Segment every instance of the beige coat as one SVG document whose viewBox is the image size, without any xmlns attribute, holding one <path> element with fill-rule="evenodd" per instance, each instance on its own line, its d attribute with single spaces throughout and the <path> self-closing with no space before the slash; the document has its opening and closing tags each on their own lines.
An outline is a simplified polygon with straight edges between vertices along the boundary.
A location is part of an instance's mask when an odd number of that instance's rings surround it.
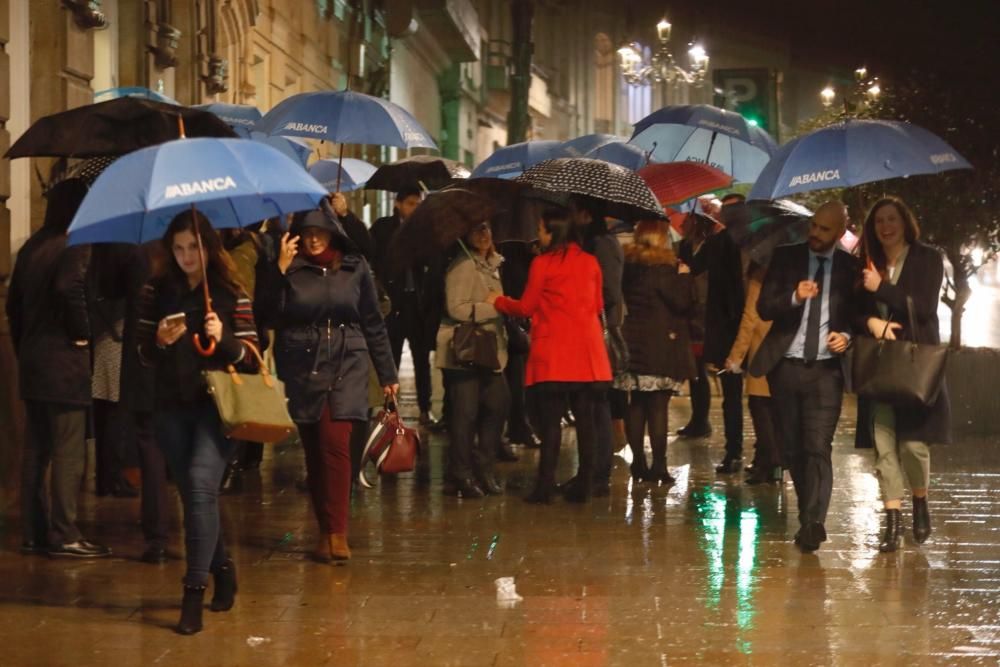
<svg viewBox="0 0 1000 667">
<path fill-rule="evenodd" d="M 503 257 L 494 251 L 491 256 L 485 260 L 477 256 L 473 259 L 463 253 L 453 261 L 446 274 L 445 282 L 446 315 L 442 320 L 437 336 L 435 358 L 435 365 L 442 369 L 454 369 L 463 368 L 455 361 L 451 347 L 455 326 L 460 322 L 468 322 L 475 314 L 475 320 L 497 335 L 498 355 L 501 372 L 506 366 L 508 357 L 506 332 L 501 314 L 485 300 L 490 292 L 503 294 L 499 271 Z"/>
<path fill-rule="evenodd" d="M 737 336 L 729 353 L 728 359 L 742 364 L 744 360 L 750 361 L 756 353 L 771 327 L 771 322 L 761 320 L 757 311 L 757 301 L 760 293 L 765 271 L 764 269 L 755 269 L 748 275 L 746 296 L 744 309 Z M 756 377 L 747 373 L 746 378 L 746 389 L 749 396 L 770 397 L 768 382 L 765 377 Z"/>
</svg>

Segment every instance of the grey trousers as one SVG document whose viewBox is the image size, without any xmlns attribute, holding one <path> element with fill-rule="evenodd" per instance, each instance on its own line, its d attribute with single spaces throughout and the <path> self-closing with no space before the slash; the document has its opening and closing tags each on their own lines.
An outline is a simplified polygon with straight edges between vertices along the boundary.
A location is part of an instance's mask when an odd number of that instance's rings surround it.
<svg viewBox="0 0 1000 667">
<path fill-rule="evenodd" d="M 81 489 L 86 457 L 86 443 L 85 438 L 87 417 L 85 408 L 38 401 L 28 400 L 26 404 L 27 422 L 27 434 L 21 472 L 21 506 L 23 539 L 38 544 L 60 545 L 75 542 L 82 538 L 76 524 L 78 499 Z M 45 476 L 51 463 L 50 490 L 46 491 Z"/>
<path fill-rule="evenodd" d="M 911 490 L 915 488 L 927 489 L 929 485 L 930 469 L 930 451 L 927 443 L 919 441 L 902 441 L 897 438 L 895 426 L 895 411 L 890 405 L 874 402 L 873 407 L 874 437 L 876 456 L 875 472 L 879 483 L 883 501 L 899 500 L 904 497 L 907 483 Z"/>
</svg>

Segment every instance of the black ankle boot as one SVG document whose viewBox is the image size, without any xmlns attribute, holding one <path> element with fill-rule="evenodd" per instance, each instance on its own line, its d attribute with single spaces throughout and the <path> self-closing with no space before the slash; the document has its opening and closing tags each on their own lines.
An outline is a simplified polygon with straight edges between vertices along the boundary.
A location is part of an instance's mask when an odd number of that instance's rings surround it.
<svg viewBox="0 0 1000 667">
<path fill-rule="evenodd" d="M 878 550 L 883 553 L 894 552 L 900 547 L 902 540 L 902 532 L 901 511 L 897 509 L 890 509 L 885 512 L 886 519 L 885 526 L 885 530 Z"/>
<path fill-rule="evenodd" d="M 569 502 L 580 503 L 585 503 L 590 497 L 591 493 L 590 474 L 581 472 L 572 482 L 565 485 L 562 490 L 564 498 Z"/>
<path fill-rule="evenodd" d="M 913 532 L 914 538 L 917 543 L 922 544 L 926 541 L 931 533 L 931 524 L 927 500 L 926 496 L 922 498 L 913 497 Z"/>
<path fill-rule="evenodd" d="M 538 482 L 531 493 L 523 499 L 524 501 L 531 504 L 552 504 L 554 499 L 554 494 L 555 490 L 553 484 L 546 484 Z"/>
<path fill-rule="evenodd" d="M 227 611 L 233 607 L 238 587 L 237 582 L 235 565 L 232 559 L 226 559 L 214 573 L 214 590 L 209 609 L 214 612 Z"/>
<path fill-rule="evenodd" d="M 202 616 L 204 601 L 205 587 L 194 587 L 184 586 L 181 613 L 180 619 L 175 629 L 177 633 L 184 635 L 191 635 L 199 632 L 203 629 Z"/>
</svg>

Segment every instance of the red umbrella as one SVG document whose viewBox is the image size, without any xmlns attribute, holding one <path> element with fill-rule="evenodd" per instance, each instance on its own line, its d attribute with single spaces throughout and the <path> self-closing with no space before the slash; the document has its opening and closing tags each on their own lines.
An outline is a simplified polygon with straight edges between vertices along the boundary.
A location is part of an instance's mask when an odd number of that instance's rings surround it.
<svg viewBox="0 0 1000 667">
<path fill-rule="evenodd" d="M 648 165 L 636 172 L 646 183 L 661 204 L 665 207 L 683 202 L 703 193 L 727 187 L 732 183 L 733 177 L 714 167 L 696 162 L 674 162 Z"/>
</svg>

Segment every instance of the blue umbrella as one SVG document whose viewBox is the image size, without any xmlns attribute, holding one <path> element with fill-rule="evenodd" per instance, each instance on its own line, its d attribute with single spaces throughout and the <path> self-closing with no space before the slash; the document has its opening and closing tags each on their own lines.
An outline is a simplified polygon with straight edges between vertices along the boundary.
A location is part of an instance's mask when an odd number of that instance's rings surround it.
<svg viewBox="0 0 1000 667">
<path fill-rule="evenodd" d="M 780 148 L 762 172 L 748 196 L 752 199 L 776 199 L 797 193 L 832 188 L 838 188 L 914 175 L 939 173 L 955 169 L 972 169 L 971 165 L 946 142 L 923 128 L 904 122 L 880 120 L 847 120 L 815 131 L 791 141 Z"/>
<path fill-rule="evenodd" d="M 250 134 L 256 124 L 262 117 L 261 111 L 252 105 L 245 105 L 221 103 L 211 103 L 209 104 L 196 105 L 192 108 L 204 110 L 214 114 L 226 123 L 242 138 L 250 138 Z"/>
<path fill-rule="evenodd" d="M 499 148 L 472 171 L 471 178 L 488 177 L 496 177 L 510 179 L 518 176 L 529 168 L 546 160 L 573 156 L 560 142 L 552 140 L 537 140 L 512 144 L 508 146 Z"/>
<path fill-rule="evenodd" d="M 362 188 L 375 172 L 377 168 L 364 160 L 349 158 L 344 158 L 341 165 L 338 160 L 327 159 L 319 160 L 309 167 L 309 173 L 329 191 L 335 191 L 339 176 L 341 192 L 349 192 Z"/>
<path fill-rule="evenodd" d="M 97 178 L 76 214 L 68 231 L 70 245 L 107 242 L 142 243 L 162 237 L 171 220 L 178 214 L 195 206 L 218 228 L 243 227 L 265 219 L 297 211 L 315 209 L 328 193 L 313 177 L 275 149 L 262 143 L 237 139 L 191 138 L 173 141 L 132 152 L 116 160 Z"/>
<path fill-rule="evenodd" d="M 436 149 L 437 145 L 428 133 L 411 114 L 401 107 L 384 99 L 351 91 L 323 91 L 297 94 L 279 103 L 258 122 L 255 129 L 271 135 L 294 136 L 324 140 L 340 143 L 365 144 L 412 148 L 423 147 Z"/>
<path fill-rule="evenodd" d="M 602 160 L 636 171 L 647 165 L 649 161 L 647 151 L 633 144 L 617 143 L 608 143 L 591 151 L 585 157 Z"/>
<path fill-rule="evenodd" d="M 733 176 L 736 182 L 751 183 L 755 181 L 776 148 L 776 144 L 767 133 L 738 114 L 708 105 L 681 105 L 664 107 L 639 121 L 629 142 L 651 151 L 651 161 L 664 162 L 694 161 L 711 165 Z"/>
<path fill-rule="evenodd" d="M 248 133 L 251 140 L 266 144 L 278 150 L 304 168 L 307 166 L 309 158 L 312 153 L 312 148 L 304 140 L 289 137 L 279 136 L 269 136 L 261 132 L 253 130 Z"/>
<path fill-rule="evenodd" d="M 94 92 L 94 102 L 106 101 L 123 97 L 138 97 L 175 105 L 180 105 L 177 101 L 163 94 L 144 87 L 116 87 Z"/>
<path fill-rule="evenodd" d="M 562 143 L 563 147 L 574 157 L 582 157 L 596 149 L 608 144 L 617 143 L 626 143 L 628 138 L 615 135 L 598 133 L 585 135 L 568 140 Z"/>
</svg>

